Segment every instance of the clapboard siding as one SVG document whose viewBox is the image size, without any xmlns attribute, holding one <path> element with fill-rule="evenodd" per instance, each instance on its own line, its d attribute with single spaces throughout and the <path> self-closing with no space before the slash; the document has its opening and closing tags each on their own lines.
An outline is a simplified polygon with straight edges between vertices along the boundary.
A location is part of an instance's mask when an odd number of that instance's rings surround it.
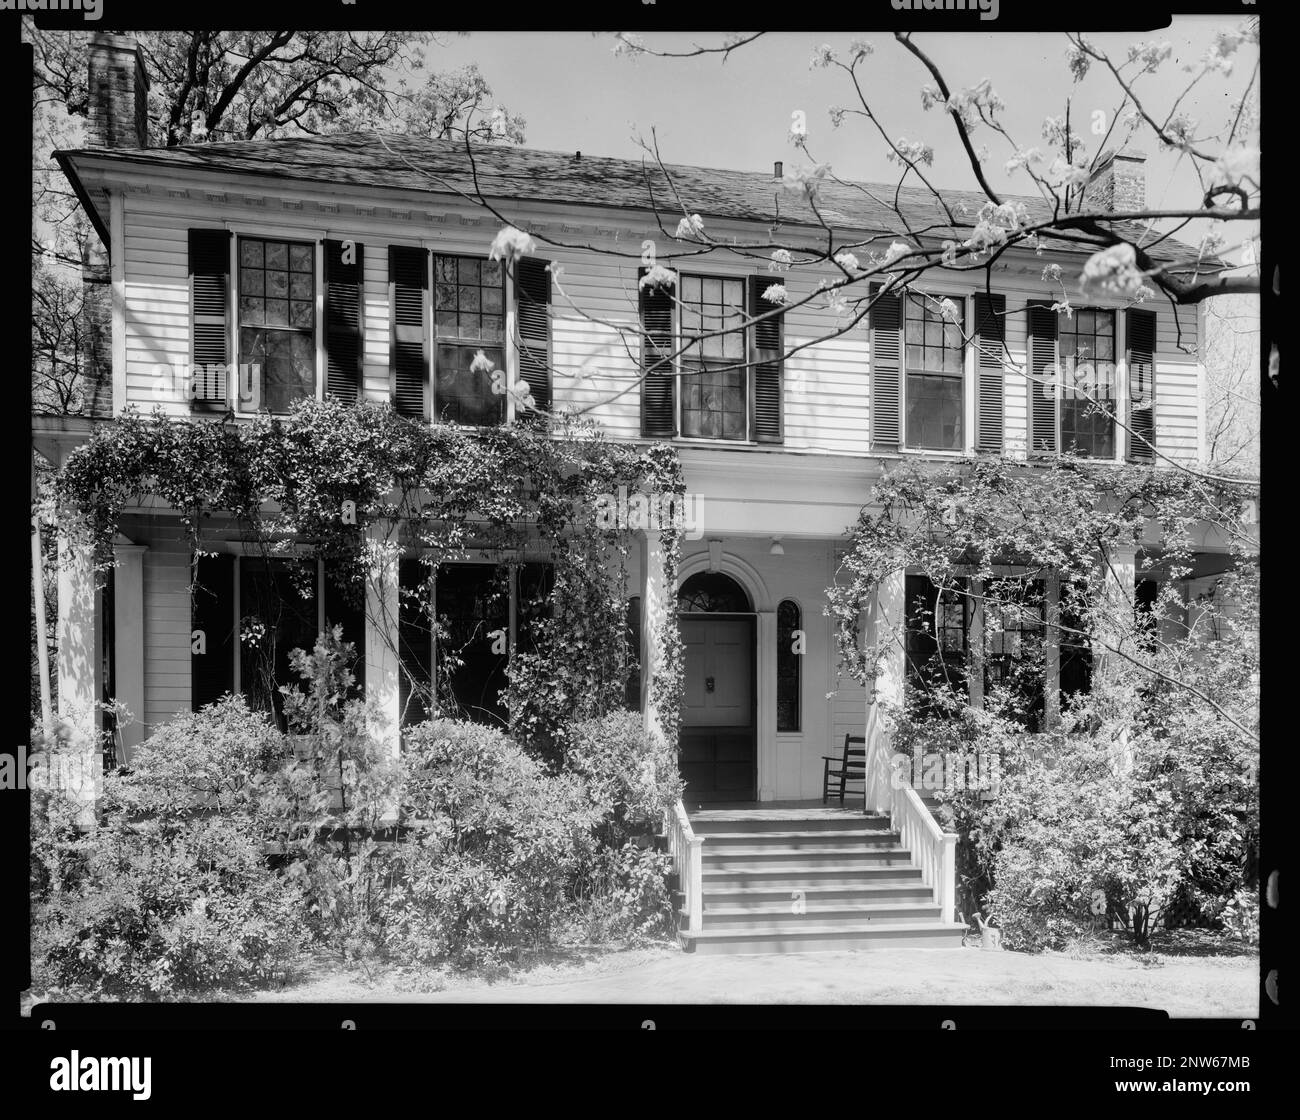
<svg viewBox="0 0 1300 1120">
<path fill-rule="evenodd" d="M 144 730 L 146 735 L 176 714 L 191 711 L 190 652 L 191 616 L 190 609 L 190 548 L 176 524 L 159 518 L 138 516 L 123 519 L 122 531 L 138 542 L 147 545 L 143 560 L 144 650 Z"/>
<path fill-rule="evenodd" d="M 200 205 L 175 199 L 128 196 L 125 215 L 126 391 L 128 402 L 146 410 L 159 406 L 174 415 L 189 415 L 185 378 L 159 376 L 159 366 L 183 369 L 189 358 L 187 230 L 194 225 L 246 224 L 251 233 L 269 225 L 306 239 L 351 237 L 365 245 L 364 396 L 371 401 L 389 398 L 389 313 L 386 245 L 423 243 L 441 251 L 485 257 L 498 224 L 462 204 L 448 201 L 444 220 L 419 222 L 352 214 L 331 215 L 251 206 L 234 199 Z M 662 261 L 672 242 L 649 225 L 637 236 L 579 233 L 552 218 L 544 228 L 559 240 L 610 250 L 618 256 L 539 244 L 538 254 L 563 267 L 552 301 L 553 402 L 557 410 L 572 410 L 598 422 L 612 439 L 640 439 L 639 351 L 636 280 L 641 236 L 658 240 Z M 869 455 L 870 369 L 865 323 L 832 338 L 840 325 L 818 300 L 786 312 L 786 358 L 784 374 L 784 450 L 802 453 Z M 1179 461 L 1194 461 L 1197 450 L 1197 317 L 1192 310 L 1153 306 L 1157 314 L 1157 440 L 1160 451 Z M 1026 341 L 1025 300 L 1050 294 L 1037 280 L 1045 258 L 995 276 L 995 288 L 1007 295 L 1007 342 L 1011 357 L 1005 376 L 1004 410 L 1005 452 L 1013 456 L 1025 455 L 1030 387 L 1023 373 Z M 704 273 L 742 277 L 763 271 L 762 261 L 720 257 L 679 263 Z M 839 274 L 823 268 L 769 274 L 773 283 L 783 283 L 794 300 L 814 290 L 820 278 Z M 974 287 L 970 275 L 937 273 L 928 288 L 955 296 Z M 1066 276 L 1077 275 L 1078 263 L 1067 264 Z M 630 226 L 644 219 L 627 217 Z"/>
</svg>

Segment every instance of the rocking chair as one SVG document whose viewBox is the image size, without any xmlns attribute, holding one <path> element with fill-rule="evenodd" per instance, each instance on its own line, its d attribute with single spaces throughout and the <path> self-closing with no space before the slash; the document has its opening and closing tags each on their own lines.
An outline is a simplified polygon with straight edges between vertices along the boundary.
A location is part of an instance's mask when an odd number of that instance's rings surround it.
<svg viewBox="0 0 1300 1120">
<path fill-rule="evenodd" d="M 840 804 L 844 803 L 847 783 L 851 781 L 862 781 L 864 801 L 866 796 L 865 780 L 866 764 L 865 737 L 846 734 L 843 751 L 840 756 L 823 756 L 824 762 L 823 789 L 822 804 L 826 804 L 833 786 L 838 786 L 838 796 Z"/>
</svg>

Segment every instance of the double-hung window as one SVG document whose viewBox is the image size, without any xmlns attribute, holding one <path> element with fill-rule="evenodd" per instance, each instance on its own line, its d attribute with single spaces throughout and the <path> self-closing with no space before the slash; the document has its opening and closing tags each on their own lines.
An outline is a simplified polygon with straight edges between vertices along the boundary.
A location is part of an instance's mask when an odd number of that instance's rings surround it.
<svg viewBox="0 0 1300 1120">
<path fill-rule="evenodd" d="M 688 437 L 724 440 L 746 440 L 748 431 L 748 381 L 746 331 L 738 328 L 746 321 L 745 282 L 742 278 L 722 278 L 683 274 L 680 279 L 681 387 L 681 435 Z"/>
<path fill-rule="evenodd" d="M 434 324 L 435 346 L 434 396 L 436 419 L 469 425 L 483 426 L 500 425 L 506 420 L 505 373 L 505 275 L 501 262 L 435 253 L 433 260 L 434 276 Z M 472 368 L 478 350 L 491 362 L 492 372 Z"/>
<path fill-rule="evenodd" d="M 909 293 L 905 300 L 905 446 L 914 449 L 962 451 L 964 446 L 965 375 L 962 324 L 945 318 L 940 311 L 940 298 Z M 961 309 L 965 301 L 958 296 L 953 302 Z"/>
<path fill-rule="evenodd" d="M 252 401 L 251 408 L 285 413 L 296 400 L 316 397 L 316 311 L 315 246 L 311 243 L 274 238 L 238 237 L 238 361 L 241 381 L 247 377 L 249 384 L 240 384 L 240 401 Z"/>
<path fill-rule="evenodd" d="M 1061 390 L 1059 410 L 1060 448 L 1064 452 L 1087 457 L 1113 459 L 1115 455 L 1115 312 L 1098 309 L 1075 309 L 1072 315 L 1058 311 L 1057 330 Z"/>
</svg>

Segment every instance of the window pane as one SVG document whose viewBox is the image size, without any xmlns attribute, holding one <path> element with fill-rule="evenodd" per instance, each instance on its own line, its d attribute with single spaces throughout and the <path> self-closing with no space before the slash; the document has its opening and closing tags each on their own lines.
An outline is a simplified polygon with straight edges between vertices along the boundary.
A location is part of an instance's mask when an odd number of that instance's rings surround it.
<svg viewBox="0 0 1300 1120">
<path fill-rule="evenodd" d="M 266 275 L 266 295 L 274 297 L 286 297 L 288 293 L 288 272 L 279 270 L 267 270 Z"/>
<path fill-rule="evenodd" d="M 263 243 L 259 240 L 240 239 L 240 264 L 259 267 L 263 265 Z"/>
<path fill-rule="evenodd" d="M 684 435 L 700 438 L 731 439 L 745 439 L 746 408 L 744 371 L 740 370 L 716 370 L 705 366 L 683 377 L 682 427 Z"/>
<path fill-rule="evenodd" d="M 261 406 L 273 412 L 286 412 L 294 400 L 315 395 L 314 344 L 310 334 L 245 327 L 241 331 L 240 360 L 260 367 Z"/>
<path fill-rule="evenodd" d="M 916 448 L 962 450 L 963 395 L 961 378 L 908 374 L 907 381 L 907 405 L 906 432 L 907 446 Z"/>
<path fill-rule="evenodd" d="M 435 405 L 438 418 L 449 422 L 487 426 L 501 424 L 505 419 L 505 396 L 491 392 L 492 378 L 490 373 L 471 372 L 470 367 L 478 347 L 440 344 L 436 352 L 437 365 L 435 388 Z M 504 366 L 504 353 L 498 348 L 484 348 L 485 355 L 493 364 L 495 370 Z"/>
<path fill-rule="evenodd" d="M 288 257 L 288 245 L 284 242 L 265 242 L 265 263 L 268 269 L 287 269 Z"/>
<path fill-rule="evenodd" d="M 311 274 L 296 272 L 291 275 L 290 288 L 290 297 L 297 300 L 310 300 L 313 293 L 313 283 Z"/>
<path fill-rule="evenodd" d="M 310 274 L 313 270 L 313 255 L 312 246 L 296 244 L 290 247 L 290 265 L 293 270 Z"/>
</svg>

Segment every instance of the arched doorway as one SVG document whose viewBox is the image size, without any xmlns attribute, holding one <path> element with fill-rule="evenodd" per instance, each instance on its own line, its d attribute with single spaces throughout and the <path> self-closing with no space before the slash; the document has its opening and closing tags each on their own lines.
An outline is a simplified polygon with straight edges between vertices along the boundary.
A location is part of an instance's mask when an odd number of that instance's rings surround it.
<svg viewBox="0 0 1300 1120">
<path fill-rule="evenodd" d="M 679 740 L 681 773 L 686 783 L 685 800 L 691 805 L 755 801 L 757 786 L 755 643 L 755 614 L 747 592 L 735 579 L 721 572 L 699 572 L 684 580 L 678 593 L 679 624 L 684 648 L 682 720 Z"/>
</svg>

